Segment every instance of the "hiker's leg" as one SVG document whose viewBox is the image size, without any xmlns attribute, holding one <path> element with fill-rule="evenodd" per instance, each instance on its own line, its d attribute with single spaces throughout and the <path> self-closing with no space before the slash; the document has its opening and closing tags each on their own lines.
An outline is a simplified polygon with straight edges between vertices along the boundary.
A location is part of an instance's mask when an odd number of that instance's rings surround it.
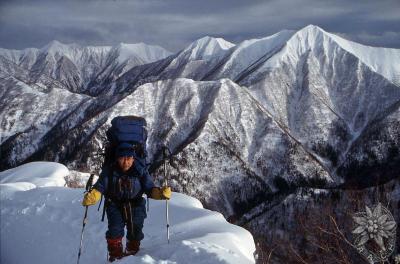
<svg viewBox="0 0 400 264">
<path fill-rule="evenodd" d="M 137 206 L 133 206 L 132 208 L 133 224 L 131 229 L 127 234 L 127 241 L 126 250 L 127 254 L 136 254 L 139 249 L 140 245 L 140 241 L 144 238 L 143 230 L 142 232 L 144 220 L 147 216 L 146 211 L 146 202 L 143 198 Z"/>
<path fill-rule="evenodd" d="M 108 250 L 109 254 L 109 261 L 113 261 L 122 257 L 123 256 L 123 252 L 122 239 L 124 235 L 124 223 L 120 209 L 120 208 L 113 203 L 110 203 L 107 207 L 106 211 L 107 215 L 108 223 L 108 229 L 106 233 L 107 245 Z"/>
<path fill-rule="evenodd" d="M 124 228 L 125 224 L 123 218 L 121 210 L 115 203 L 111 202 L 110 202 L 106 209 L 107 216 L 108 222 L 108 229 L 106 233 L 106 238 L 114 238 L 123 237 L 124 235 Z"/>
</svg>

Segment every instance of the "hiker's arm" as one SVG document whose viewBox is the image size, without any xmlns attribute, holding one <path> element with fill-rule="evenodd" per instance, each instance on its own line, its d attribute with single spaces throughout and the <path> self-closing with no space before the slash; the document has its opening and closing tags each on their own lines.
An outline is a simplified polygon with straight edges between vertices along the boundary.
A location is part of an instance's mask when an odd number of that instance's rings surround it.
<svg viewBox="0 0 400 264">
<path fill-rule="evenodd" d="M 147 196 L 151 198 L 151 192 L 155 185 L 147 169 L 144 169 L 143 172 L 142 185 L 143 189 Z"/>
<path fill-rule="evenodd" d="M 150 198 L 158 200 L 170 199 L 171 195 L 171 191 L 170 187 L 165 187 L 159 188 L 161 187 L 156 187 L 146 167 L 142 166 L 138 166 L 141 164 L 137 164 L 137 168 L 142 176 L 141 181 L 142 187 L 145 194 Z"/>
<path fill-rule="evenodd" d="M 106 168 L 102 170 L 96 183 L 94 184 L 93 189 L 95 189 L 101 193 L 104 194 L 106 189 L 106 182 L 108 178 L 108 176 L 109 170 Z"/>
<path fill-rule="evenodd" d="M 161 200 L 170 199 L 171 195 L 171 188 L 166 186 L 159 188 L 161 187 L 156 187 L 152 179 L 146 168 L 143 175 L 144 179 L 144 188 L 145 192 L 148 196 L 149 197 L 156 200 Z"/>
<path fill-rule="evenodd" d="M 99 178 L 90 191 L 86 193 L 82 202 L 83 207 L 84 206 L 88 206 L 96 204 L 100 199 L 102 194 L 105 192 L 106 180 L 108 176 L 108 172 L 110 172 L 106 169 L 103 169 L 100 174 Z"/>
</svg>

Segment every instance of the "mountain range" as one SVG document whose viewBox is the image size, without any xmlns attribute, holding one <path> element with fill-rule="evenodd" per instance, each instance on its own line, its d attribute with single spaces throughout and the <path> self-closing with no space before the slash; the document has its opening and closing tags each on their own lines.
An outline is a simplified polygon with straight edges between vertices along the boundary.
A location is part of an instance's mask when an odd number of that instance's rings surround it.
<svg viewBox="0 0 400 264">
<path fill-rule="evenodd" d="M 273 203 L 278 204 L 300 187 L 336 190 L 354 188 L 361 189 L 398 179 L 400 167 L 400 49 L 369 47 L 347 40 L 311 24 L 297 31 L 284 30 L 268 37 L 246 40 L 235 45 L 223 39 L 206 36 L 195 41 L 177 53 L 171 53 L 160 47 L 143 44 L 121 44 L 114 47 L 86 47 L 54 41 L 40 49 L 10 50 L 0 49 L 1 153 L 0 169 L 7 169 L 29 161 L 42 160 L 57 161 L 75 170 L 97 172 L 101 165 L 106 131 L 112 118 L 118 115 L 138 115 L 146 118 L 148 125 L 148 160 L 150 169 L 158 180 L 162 180 L 162 145 L 168 145 L 176 159 L 176 164 L 167 169 L 173 189 L 199 198 L 206 207 L 214 209 L 239 222 L 251 223 L 252 219 L 259 218 Z"/>
</svg>

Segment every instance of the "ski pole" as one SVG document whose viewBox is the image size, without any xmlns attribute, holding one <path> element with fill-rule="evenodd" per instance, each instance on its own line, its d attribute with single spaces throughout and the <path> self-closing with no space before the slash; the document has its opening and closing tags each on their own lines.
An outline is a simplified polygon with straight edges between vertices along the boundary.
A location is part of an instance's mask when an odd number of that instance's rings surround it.
<svg viewBox="0 0 400 264">
<path fill-rule="evenodd" d="M 167 236 L 168 244 L 170 243 L 169 222 L 169 208 L 168 199 L 166 199 L 166 218 Z M 168 185 L 168 183 L 166 171 L 166 161 L 167 155 L 166 150 L 167 152 L 168 148 L 164 146 L 163 152 L 164 164 L 164 186 L 167 187 Z"/>
<path fill-rule="evenodd" d="M 78 255 L 77 264 L 79 264 L 80 256 L 81 256 L 81 252 L 82 248 L 83 240 L 84 229 L 87 222 L 88 205 L 87 207 L 86 205 L 85 212 L 83 222 L 83 224 L 81 234 L 80 245 Z M 92 185 L 94 174 L 91 174 L 87 182 L 85 189 L 86 190 L 85 193 L 89 192 L 92 186 Z"/>
<path fill-rule="evenodd" d="M 146 200 L 147 198 L 146 205 L 147 213 L 149 213 L 149 204 L 150 202 L 149 197 L 150 196 L 146 195 Z M 150 164 L 146 164 L 147 169 L 148 169 L 149 165 Z"/>
</svg>

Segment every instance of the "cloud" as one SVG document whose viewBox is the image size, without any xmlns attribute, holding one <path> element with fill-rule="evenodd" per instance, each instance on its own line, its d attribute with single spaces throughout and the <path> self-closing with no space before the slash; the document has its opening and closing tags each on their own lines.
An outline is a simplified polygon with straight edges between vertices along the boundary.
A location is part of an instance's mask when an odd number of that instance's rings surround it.
<svg viewBox="0 0 400 264">
<path fill-rule="evenodd" d="M 392 36 L 400 32 L 400 8 L 399 0 L 355 0 L 351 1 L 341 0 L 332 1 L 324 0 L 255 0 L 251 1 L 233 0 L 205 0 L 199 1 L 177 0 L 88 0 L 84 1 L 72 0 L 67 1 L 55 0 L 2 0 L 0 4 L 0 47 L 19 49 L 29 47 L 40 47 L 55 39 L 68 43 L 73 42 L 83 45 L 115 45 L 121 42 L 129 43 L 142 42 L 159 45 L 173 51 L 178 51 L 196 39 L 207 35 L 224 38 L 233 42 L 239 42 L 246 39 L 268 36 L 284 29 L 298 29 L 310 24 L 318 25 L 330 32 L 337 32 L 348 38 L 366 44 L 400 48 L 400 41 Z M 380 36 L 379 40 L 373 36 Z"/>
<path fill-rule="evenodd" d="M 344 38 L 363 44 L 367 44 L 371 46 L 382 47 L 389 47 L 387 46 L 395 47 L 399 45 L 400 33 L 400 32 L 397 32 L 388 31 L 384 32 L 380 32 L 375 34 L 373 34 L 366 32 L 362 32 L 355 34 L 350 35 L 342 33 L 334 33 Z"/>
</svg>

